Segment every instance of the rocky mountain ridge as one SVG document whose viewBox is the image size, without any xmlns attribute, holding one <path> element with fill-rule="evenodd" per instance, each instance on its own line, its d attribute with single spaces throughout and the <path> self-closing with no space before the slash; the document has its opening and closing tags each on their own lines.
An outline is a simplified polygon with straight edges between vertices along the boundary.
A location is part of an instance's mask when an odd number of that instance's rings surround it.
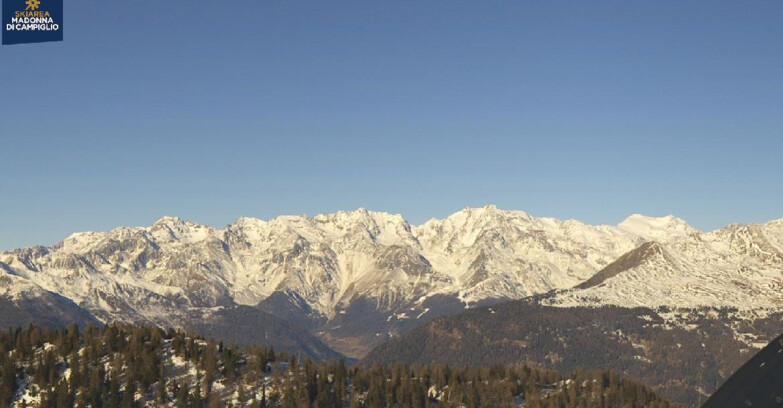
<svg viewBox="0 0 783 408">
<path fill-rule="evenodd" d="M 220 230 L 174 217 L 163 217 L 149 227 L 120 227 L 107 232 L 77 232 L 56 245 L 0 252 L 0 270 L 5 279 L 0 290 L 7 297 L 43 291 L 65 297 L 103 322 L 153 323 L 164 326 L 186 326 L 195 313 L 212 314 L 217 310 L 242 306 L 255 307 L 305 327 L 342 352 L 357 357 L 384 340 L 442 314 L 454 313 L 469 307 L 549 293 L 548 304 L 563 306 L 625 304 L 654 307 L 659 305 L 726 306 L 756 310 L 775 308 L 783 301 L 783 219 L 764 224 L 734 225 L 712 232 L 701 232 L 672 216 L 657 218 L 633 215 L 617 226 L 591 226 L 575 220 L 564 221 L 488 206 L 464 209 L 444 219 L 434 219 L 415 227 L 401 216 L 361 209 L 314 216 L 282 216 L 268 221 L 244 217 Z M 631 251 L 654 242 L 657 249 L 592 287 L 577 287 Z"/>
</svg>

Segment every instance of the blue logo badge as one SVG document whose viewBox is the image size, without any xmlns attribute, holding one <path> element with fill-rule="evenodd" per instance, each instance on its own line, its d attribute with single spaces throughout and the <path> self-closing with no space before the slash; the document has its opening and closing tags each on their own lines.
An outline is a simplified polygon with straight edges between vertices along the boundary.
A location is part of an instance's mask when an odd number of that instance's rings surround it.
<svg viewBox="0 0 783 408">
<path fill-rule="evenodd" d="M 12 44 L 63 41 L 63 0 L 3 0 L 2 19 L 2 44 Z"/>
</svg>

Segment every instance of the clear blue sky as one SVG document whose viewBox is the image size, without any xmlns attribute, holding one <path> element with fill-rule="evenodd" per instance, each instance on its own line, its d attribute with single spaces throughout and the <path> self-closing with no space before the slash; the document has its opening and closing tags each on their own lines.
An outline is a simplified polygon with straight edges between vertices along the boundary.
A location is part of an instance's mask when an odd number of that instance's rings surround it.
<svg viewBox="0 0 783 408">
<path fill-rule="evenodd" d="M 319 213 L 361 207 L 402 214 L 413 224 L 487 202 L 537 215 L 615 224 L 634 212 L 656 215 L 674 214 L 705 230 L 736 222 L 764 221 L 783 217 L 783 1 L 408 1 L 386 2 L 350 1 L 93 1 L 65 0 L 65 42 L 0 47 L 0 249 L 55 242 L 78 230 L 104 230 L 121 225 L 148 225 L 167 214 L 221 227 L 242 215 L 269 218 L 282 214 Z"/>
</svg>

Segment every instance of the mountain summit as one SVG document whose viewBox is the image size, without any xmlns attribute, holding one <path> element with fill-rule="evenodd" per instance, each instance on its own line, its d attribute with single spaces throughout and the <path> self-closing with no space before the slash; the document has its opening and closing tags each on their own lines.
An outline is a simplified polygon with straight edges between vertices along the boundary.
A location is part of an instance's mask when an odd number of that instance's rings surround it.
<svg viewBox="0 0 783 408">
<path fill-rule="evenodd" d="M 243 216 L 221 230 L 173 217 L 162 218 L 149 227 L 120 227 L 107 232 L 77 232 L 56 245 L 0 252 L 0 277 L 6 276 L 6 295 L 52 293 L 70 301 L 102 322 L 117 321 L 187 327 L 195 312 L 206 319 L 219 311 L 242 306 L 259 309 L 309 330 L 347 355 L 359 356 L 375 345 L 435 317 L 474 306 L 559 291 L 549 302 L 556 305 L 609 304 L 635 304 L 647 306 L 682 303 L 689 305 L 728 305 L 744 308 L 770 307 L 782 303 L 780 273 L 783 268 L 783 224 L 777 222 L 744 226 L 735 225 L 704 234 L 674 216 L 658 218 L 633 215 L 617 226 L 589 225 L 576 220 L 540 219 L 522 211 L 509 211 L 490 206 L 464 209 L 443 219 L 432 219 L 419 226 L 410 225 L 402 216 L 362 209 L 313 216 L 282 216 L 267 221 Z M 653 240 L 657 244 L 648 250 L 636 250 Z M 598 279 L 592 277 L 611 265 Z M 635 250 L 639 256 L 621 256 Z M 574 288 L 590 280 L 594 284 Z"/>
<path fill-rule="evenodd" d="M 692 235 L 700 232 L 691 226 L 685 221 L 672 215 L 668 215 L 663 217 L 651 217 L 639 214 L 633 214 L 618 225 L 618 228 L 629 233 L 651 240 L 661 239 L 665 240 L 672 237 Z"/>
</svg>

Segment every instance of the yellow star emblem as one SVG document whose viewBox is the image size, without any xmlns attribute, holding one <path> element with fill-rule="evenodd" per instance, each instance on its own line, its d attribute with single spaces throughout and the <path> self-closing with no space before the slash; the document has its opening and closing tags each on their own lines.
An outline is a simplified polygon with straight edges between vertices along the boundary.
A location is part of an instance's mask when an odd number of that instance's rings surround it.
<svg viewBox="0 0 783 408">
<path fill-rule="evenodd" d="M 26 3 L 25 3 L 27 6 L 25 10 L 35 10 L 39 8 L 41 3 L 40 0 L 26 0 Z"/>
</svg>

